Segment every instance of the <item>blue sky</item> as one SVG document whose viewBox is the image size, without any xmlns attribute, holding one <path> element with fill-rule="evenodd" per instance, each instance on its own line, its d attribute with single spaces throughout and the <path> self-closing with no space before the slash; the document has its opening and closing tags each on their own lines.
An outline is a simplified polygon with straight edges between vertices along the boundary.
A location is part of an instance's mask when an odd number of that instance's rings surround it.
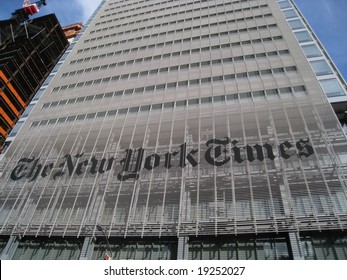
<svg viewBox="0 0 347 280">
<path fill-rule="evenodd" d="M 347 0 L 295 0 L 296 3 L 331 57 L 343 76 L 347 81 L 347 56 L 345 52 L 347 44 L 347 18 L 346 14 L 347 8 Z M 102 0 L 47 0 L 47 6 L 43 7 L 39 15 L 43 15 L 49 13 L 56 13 L 56 14 L 62 25 L 66 25 L 78 22 L 85 22 L 101 1 Z M 0 20 L 9 18 L 14 10 L 22 6 L 23 0 L 0 0 Z"/>
</svg>

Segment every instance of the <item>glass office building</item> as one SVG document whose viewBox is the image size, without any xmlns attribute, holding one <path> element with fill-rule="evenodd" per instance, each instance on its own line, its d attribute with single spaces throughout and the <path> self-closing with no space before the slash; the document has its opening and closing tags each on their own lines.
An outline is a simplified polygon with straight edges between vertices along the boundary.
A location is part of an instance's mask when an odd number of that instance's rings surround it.
<svg viewBox="0 0 347 280">
<path fill-rule="evenodd" d="M 105 0 L 100 5 L 54 70 L 49 82 L 38 93 L 41 98 L 0 162 L 0 226 L 2 259 L 102 259 L 105 250 L 116 259 L 347 259 L 347 188 L 346 184 L 347 150 L 346 137 L 330 103 L 343 104 L 347 99 L 344 82 L 334 65 L 292 1 L 258 0 L 121 1 Z"/>
</svg>

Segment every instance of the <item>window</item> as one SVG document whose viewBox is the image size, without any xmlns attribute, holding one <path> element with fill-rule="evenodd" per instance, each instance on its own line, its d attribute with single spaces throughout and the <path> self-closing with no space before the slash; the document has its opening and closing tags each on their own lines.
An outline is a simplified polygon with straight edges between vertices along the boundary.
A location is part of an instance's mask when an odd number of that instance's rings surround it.
<svg viewBox="0 0 347 280">
<path fill-rule="evenodd" d="M 230 102 L 234 103 L 238 101 L 238 94 L 230 94 L 226 96 L 228 101 L 229 102 Z"/>
<path fill-rule="evenodd" d="M 45 81 L 43 85 L 44 86 L 48 85 L 51 80 L 53 79 L 54 75 L 49 75 Z"/>
<path fill-rule="evenodd" d="M 290 10 L 283 11 L 284 16 L 288 19 L 291 18 L 297 17 L 297 14 L 294 9 L 290 9 Z"/>
<path fill-rule="evenodd" d="M 135 93 L 143 93 L 144 91 L 144 87 L 140 87 L 142 88 L 137 88 L 135 89 Z"/>
<path fill-rule="evenodd" d="M 302 48 L 306 56 L 306 57 L 310 58 L 311 57 L 321 56 L 321 53 L 318 47 L 316 46 L 318 45 L 313 44 L 312 45 L 308 45 L 302 46 Z"/>
<path fill-rule="evenodd" d="M 265 98 L 265 92 L 262 90 L 258 91 L 253 92 L 253 98 L 256 100 L 264 100 Z"/>
<path fill-rule="evenodd" d="M 156 85 L 155 89 L 156 87 L 156 90 L 165 90 L 165 86 L 167 85 L 164 84 L 159 84 L 161 85 Z"/>
<path fill-rule="evenodd" d="M 206 98 L 202 98 L 201 101 L 202 104 L 207 103 L 212 103 L 212 97 L 204 97 Z"/>
<path fill-rule="evenodd" d="M 264 53 L 258 53 L 260 54 L 256 54 L 257 59 L 258 58 L 262 58 L 266 57 L 266 54 Z"/>
<path fill-rule="evenodd" d="M 285 87 L 287 88 L 283 88 L 279 89 L 281 96 L 285 95 L 290 96 L 292 93 L 292 89 L 289 87 Z"/>
<path fill-rule="evenodd" d="M 154 110 L 158 110 L 162 108 L 162 104 L 155 104 L 153 105 L 152 106 L 153 111 Z"/>
<path fill-rule="evenodd" d="M 55 124 L 57 122 L 57 118 L 49 120 L 48 124 L 51 125 Z"/>
<path fill-rule="evenodd" d="M 304 24 L 303 23 L 300 19 L 296 19 L 294 20 L 288 21 L 289 25 L 290 25 L 291 29 L 295 30 L 296 29 L 300 29 L 305 28 Z"/>
<path fill-rule="evenodd" d="M 247 73 L 237 73 L 236 76 L 238 78 L 246 78 L 247 77 Z"/>
<path fill-rule="evenodd" d="M 171 83 L 169 83 L 167 84 L 167 88 L 176 88 L 177 83 L 175 82 Z"/>
<path fill-rule="evenodd" d="M 22 126 L 24 122 L 25 121 L 18 121 L 18 122 L 13 129 L 10 134 L 11 137 L 15 136 L 18 132 Z"/>
<path fill-rule="evenodd" d="M 129 109 L 129 113 L 137 113 L 139 111 L 139 107 L 133 107 Z"/>
<path fill-rule="evenodd" d="M 213 77 L 213 82 L 222 82 L 223 80 L 223 76 L 217 76 Z"/>
<path fill-rule="evenodd" d="M 147 86 L 146 88 L 145 86 L 145 91 L 148 92 L 153 92 L 155 87 L 156 86 Z"/>
<path fill-rule="evenodd" d="M 45 109 L 49 107 L 50 105 L 50 103 L 45 103 L 42 107 L 42 109 Z"/>
<path fill-rule="evenodd" d="M 113 96 L 113 92 L 107 92 L 109 93 L 105 93 L 105 98 L 111 98 Z"/>
<path fill-rule="evenodd" d="M 222 96 L 214 96 L 213 98 L 213 102 L 220 102 L 225 100 L 225 96 L 224 95 Z"/>
<path fill-rule="evenodd" d="M 274 74 L 279 73 L 284 73 L 284 69 L 282 68 L 276 68 L 272 70 L 274 71 L 273 72 Z"/>
<path fill-rule="evenodd" d="M 189 83 L 191 85 L 197 85 L 201 82 L 200 81 L 199 79 L 193 79 L 195 80 L 190 80 Z"/>
<path fill-rule="evenodd" d="M 278 2 L 278 3 L 281 9 L 291 8 L 292 7 L 288 0 L 284 0 L 286 1 Z"/>
<path fill-rule="evenodd" d="M 146 106 L 141 106 L 140 111 L 143 112 L 149 111 L 151 106 L 149 105 L 144 105 Z"/>
<path fill-rule="evenodd" d="M 79 115 L 77 116 L 77 120 L 80 121 L 84 120 L 86 116 L 84 113 L 83 115 Z"/>
<path fill-rule="evenodd" d="M 244 92 L 246 93 L 241 93 L 239 94 L 240 102 L 246 101 L 248 100 L 246 99 L 251 100 L 252 97 L 251 92 Z"/>
<path fill-rule="evenodd" d="M 34 104 L 30 104 L 27 108 L 22 116 L 23 117 L 27 117 L 30 113 L 35 105 Z"/>
<path fill-rule="evenodd" d="M 92 119 L 95 118 L 96 114 L 97 113 L 91 113 L 87 114 L 86 118 L 88 119 Z"/>
<path fill-rule="evenodd" d="M 70 116 L 67 118 L 67 122 L 71 122 L 75 121 L 76 117 L 77 116 Z"/>
<path fill-rule="evenodd" d="M 39 125 L 42 126 L 47 125 L 48 121 L 49 120 L 42 120 Z"/>
<path fill-rule="evenodd" d="M 266 90 L 266 95 L 268 99 L 272 99 L 277 98 L 279 97 L 278 90 L 276 89 L 269 89 L 271 90 Z"/>
<path fill-rule="evenodd" d="M 285 54 L 289 54 L 289 50 L 281 50 L 277 52 L 279 53 L 277 54 L 281 55 Z"/>
<path fill-rule="evenodd" d="M 59 106 L 63 106 L 66 105 L 67 101 L 68 100 L 62 100 L 59 102 Z"/>
<path fill-rule="evenodd" d="M 245 55 L 244 59 L 245 57 L 245 60 L 250 59 L 254 59 L 255 57 L 255 55 L 253 54 L 249 55 Z"/>
<path fill-rule="evenodd" d="M 192 100 L 188 100 L 188 105 L 195 105 L 199 104 L 199 99 L 190 99 Z"/>
<path fill-rule="evenodd" d="M 32 127 L 37 127 L 39 123 L 40 122 L 36 121 L 32 123 L 31 126 Z"/>
<path fill-rule="evenodd" d="M 98 112 L 96 115 L 97 118 L 101 118 L 106 116 L 106 111 L 102 111 L 104 112 Z"/>
<path fill-rule="evenodd" d="M 58 106 L 58 101 L 54 102 L 52 102 L 50 107 L 52 107 L 50 108 L 54 107 Z"/>
<path fill-rule="evenodd" d="M 164 108 L 173 108 L 174 106 L 174 102 L 167 102 L 169 103 L 164 103 Z"/>
<path fill-rule="evenodd" d="M 296 66 L 287 66 L 289 67 L 285 67 L 286 72 L 296 72 L 297 70 Z"/>
<path fill-rule="evenodd" d="M 301 96 L 305 96 L 306 94 L 306 88 L 303 86 L 294 86 L 293 89 L 295 93 L 295 96 L 299 97 Z"/>
<path fill-rule="evenodd" d="M 300 43 L 312 41 L 314 40 L 312 38 L 308 31 L 299 31 L 301 32 L 296 32 L 294 33 L 297 39 Z"/>
<path fill-rule="evenodd" d="M 235 74 L 229 74 L 224 76 L 225 80 L 234 80 L 235 78 Z"/>
<path fill-rule="evenodd" d="M 260 76 L 260 72 L 258 71 L 251 71 L 253 72 L 249 72 L 249 77 L 251 77 Z"/>
<path fill-rule="evenodd" d="M 178 82 L 178 87 L 184 87 L 188 86 L 188 81 L 182 81 Z"/>
<path fill-rule="evenodd" d="M 40 89 L 37 93 L 33 99 L 34 100 L 38 100 L 42 95 L 44 91 L 44 89 Z"/>
<path fill-rule="evenodd" d="M 328 79 L 326 80 L 321 80 L 320 83 L 325 93 L 328 97 L 343 96 L 345 95 L 345 93 L 343 89 L 339 83 L 337 79 Z"/>
<path fill-rule="evenodd" d="M 328 64 L 325 60 L 319 60 L 317 61 L 311 61 L 310 63 L 316 75 L 323 75 L 332 74 L 332 71 Z"/>
</svg>

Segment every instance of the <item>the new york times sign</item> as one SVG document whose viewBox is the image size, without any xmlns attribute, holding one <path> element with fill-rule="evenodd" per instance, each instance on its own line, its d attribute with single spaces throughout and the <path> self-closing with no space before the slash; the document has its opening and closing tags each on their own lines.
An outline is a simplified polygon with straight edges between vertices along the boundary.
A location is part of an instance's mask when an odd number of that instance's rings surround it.
<svg viewBox="0 0 347 280">
<path fill-rule="evenodd" d="M 257 144 L 253 146 L 247 145 L 243 147 L 237 147 L 238 142 L 227 137 L 223 139 L 212 139 L 206 142 L 206 149 L 204 155 L 204 159 L 209 165 L 219 167 L 224 165 L 231 161 L 240 164 L 245 161 L 263 161 L 267 159 L 272 161 L 277 157 L 288 159 L 295 156 L 300 159 L 310 157 L 314 152 L 309 139 L 304 140 L 302 139 L 293 144 L 288 141 L 282 143 L 276 147 L 267 143 L 261 145 Z M 94 156 L 88 159 L 83 158 L 84 152 L 76 155 L 66 154 L 60 163 L 49 163 L 44 165 L 40 162 L 40 158 L 33 157 L 20 159 L 17 165 L 13 170 L 10 176 L 11 179 L 16 181 L 22 179 L 33 181 L 40 177 L 44 178 L 51 175 L 54 180 L 65 175 L 71 176 L 75 175 L 80 176 L 87 172 L 92 175 L 103 174 L 110 171 L 117 159 L 115 157 L 98 159 Z M 188 165 L 195 167 L 198 165 L 197 158 L 198 149 L 187 150 L 187 146 L 185 142 L 177 150 L 160 155 L 155 153 L 145 157 L 145 149 L 141 148 L 137 149 L 126 149 L 120 161 L 123 170 L 117 174 L 118 180 L 123 181 L 131 179 L 139 180 L 141 168 L 150 171 L 155 168 L 162 167 L 169 169 L 173 167 L 173 159 L 175 159 L 176 167 L 183 168 Z"/>
</svg>

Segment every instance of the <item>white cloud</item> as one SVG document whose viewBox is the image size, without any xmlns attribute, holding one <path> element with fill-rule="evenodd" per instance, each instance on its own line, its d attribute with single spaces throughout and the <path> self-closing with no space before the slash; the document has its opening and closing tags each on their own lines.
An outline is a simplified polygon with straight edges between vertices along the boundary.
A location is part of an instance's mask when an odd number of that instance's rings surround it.
<svg viewBox="0 0 347 280">
<path fill-rule="evenodd" d="M 81 7 L 82 17 L 82 21 L 85 23 L 91 15 L 95 10 L 99 4 L 100 4 L 101 0 L 75 0 L 77 4 Z"/>
</svg>

